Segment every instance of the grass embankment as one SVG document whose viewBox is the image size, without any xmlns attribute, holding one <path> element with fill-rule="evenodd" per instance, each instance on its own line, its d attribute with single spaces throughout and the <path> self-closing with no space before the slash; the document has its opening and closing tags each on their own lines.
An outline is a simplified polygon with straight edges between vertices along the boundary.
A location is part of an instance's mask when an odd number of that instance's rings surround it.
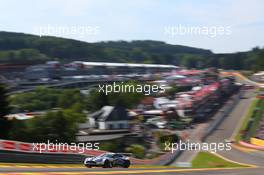
<svg viewBox="0 0 264 175">
<path fill-rule="evenodd" d="M 218 156 L 208 152 L 199 152 L 195 158 L 193 159 L 192 164 L 192 168 L 225 168 L 242 167 L 248 167 L 248 166 L 232 162 L 226 160 Z"/>
<path fill-rule="evenodd" d="M 242 132 L 245 131 L 246 128 L 250 119 L 253 114 L 256 107 L 258 103 L 259 100 L 261 100 L 255 97 L 252 102 L 249 109 L 247 114 L 246 115 L 246 116 L 243 121 L 241 126 L 237 134 L 236 133 L 235 141 L 237 142 L 241 140 L 242 140 Z"/>
<path fill-rule="evenodd" d="M 247 114 L 246 115 L 245 119 L 244 119 L 240 129 L 235 138 L 236 142 L 241 141 L 239 140 L 249 141 L 250 139 L 250 137 L 254 137 L 259 126 L 260 121 L 262 118 L 262 117 L 264 110 L 264 99 L 256 98 L 254 98 L 249 109 Z"/>
</svg>

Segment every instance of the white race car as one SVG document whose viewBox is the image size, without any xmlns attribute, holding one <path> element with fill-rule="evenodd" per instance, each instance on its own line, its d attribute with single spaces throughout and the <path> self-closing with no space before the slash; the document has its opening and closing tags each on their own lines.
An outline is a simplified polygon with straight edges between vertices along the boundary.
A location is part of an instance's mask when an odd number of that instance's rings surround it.
<svg viewBox="0 0 264 175">
<path fill-rule="evenodd" d="M 96 166 L 96 167 L 100 166 L 99 167 L 107 168 L 118 167 L 128 168 L 130 166 L 130 162 L 129 157 L 124 155 L 125 154 L 117 153 L 106 153 L 99 155 L 100 156 L 86 158 L 84 162 L 84 165 L 89 168 Z"/>
</svg>

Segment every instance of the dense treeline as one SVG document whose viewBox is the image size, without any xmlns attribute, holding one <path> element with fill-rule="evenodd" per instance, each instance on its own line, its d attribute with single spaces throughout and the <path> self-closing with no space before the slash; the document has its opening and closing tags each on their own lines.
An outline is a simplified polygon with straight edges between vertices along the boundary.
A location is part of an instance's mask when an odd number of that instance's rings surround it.
<svg viewBox="0 0 264 175">
<path fill-rule="evenodd" d="M 33 142 L 45 142 L 48 140 L 52 141 L 73 142 L 75 141 L 75 136 L 78 131 L 78 127 L 79 123 L 86 122 L 87 113 L 90 113 L 98 110 L 105 105 L 121 105 L 126 108 L 134 106 L 144 97 L 143 93 L 111 93 L 107 95 L 98 91 L 98 89 L 94 89 L 89 92 L 89 94 L 82 94 L 78 89 L 67 89 L 63 90 L 59 89 L 51 89 L 43 87 L 37 87 L 34 91 L 13 95 L 8 98 L 6 97 L 6 92 L 4 92 L 3 86 L 0 85 L 0 107 L 0 127 L 1 131 L 0 138 L 5 138 L 22 141 Z M 35 112 L 33 111 L 44 112 L 39 116 L 37 116 L 32 119 L 24 120 L 8 120 L 3 116 L 10 112 L 14 113 Z M 129 85 L 135 85 L 135 82 L 130 82 Z M 3 134 L 5 130 L 5 136 Z M 6 125 L 1 125 L 3 123 Z"/>
<path fill-rule="evenodd" d="M 7 118 L 3 117 L 8 114 L 10 109 L 9 106 L 7 95 L 7 93 L 5 85 L 1 84 L 0 85 L 0 132 L 1 130 L 0 134 L 0 138 L 2 139 L 6 139 L 7 138 L 9 133 L 10 121 L 7 120 Z"/>
<path fill-rule="evenodd" d="M 38 87 L 35 91 L 16 95 L 9 97 L 10 108 L 12 113 L 17 113 L 29 111 L 46 111 L 41 116 L 37 116 L 32 119 L 26 120 L 10 120 L 10 125 L 8 129 L 8 139 L 31 142 L 45 142 L 48 140 L 53 141 L 57 140 L 65 142 L 70 142 L 75 141 L 75 135 L 78 131 L 78 123 L 85 122 L 86 116 L 83 112 L 84 108 L 83 102 L 83 97 L 79 90 L 71 89 L 64 90 L 50 89 L 42 87 Z"/>
<path fill-rule="evenodd" d="M 119 62 L 132 62 L 145 63 L 168 64 L 172 64 L 196 68 L 211 67 L 215 67 L 227 69 L 245 69 L 257 71 L 264 69 L 264 49 L 255 48 L 248 52 L 243 52 L 227 54 L 215 54 L 208 50 L 177 45 L 173 45 L 158 41 L 153 41 L 149 40 L 128 42 L 124 41 L 114 41 L 106 42 L 90 43 L 69 39 L 54 37 L 50 37 L 46 36 L 42 37 L 27 34 L 6 32 L 0 32 L 0 63 L 42 63 L 48 60 L 56 60 L 68 62 L 73 60 L 94 61 Z"/>
</svg>

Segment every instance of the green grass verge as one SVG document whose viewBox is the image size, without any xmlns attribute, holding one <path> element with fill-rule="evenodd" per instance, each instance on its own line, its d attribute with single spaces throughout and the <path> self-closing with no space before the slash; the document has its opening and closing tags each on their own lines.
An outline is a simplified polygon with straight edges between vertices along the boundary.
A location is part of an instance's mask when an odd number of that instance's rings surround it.
<svg viewBox="0 0 264 175">
<path fill-rule="evenodd" d="M 192 164 L 192 168 L 224 168 L 241 167 L 248 167 L 243 165 L 242 165 L 227 161 L 211 153 L 207 152 L 199 152 L 195 158 L 193 159 Z"/>
<path fill-rule="evenodd" d="M 258 111 L 257 109 L 255 113 L 252 117 L 251 120 L 253 121 L 251 126 L 248 131 L 246 135 L 243 139 L 245 139 L 245 141 L 250 141 L 251 136 L 252 137 L 255 137 L 257 135 L 257 131 L 260 126 L 260 122 L 262 119 L 262 118 L 264 111 L 264 99 L 260 99 L 258 102 L 257 107 Z"/>
<path fill-rule="evenodd" d="M 260 99 L 255 97 L 252 102 L 249 109 L 247 114 L 246 115 L 245 119 L 244 119 L 240 128 L 238 132 L 239 133 L 236 133 L 235 141 L 238 142 L 243 139 L 242 138 L 241 132 L 245 130 L 253 114 L 254 110 L 256 107 Z"/>
</svg>

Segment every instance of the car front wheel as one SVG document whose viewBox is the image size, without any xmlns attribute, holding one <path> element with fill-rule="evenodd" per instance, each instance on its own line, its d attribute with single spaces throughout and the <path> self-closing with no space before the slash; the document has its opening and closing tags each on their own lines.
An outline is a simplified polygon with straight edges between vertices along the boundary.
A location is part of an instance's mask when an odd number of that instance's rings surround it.
<svg viewBox="0 0 264 175">
<path fill-rule="evenodd" d="M 124 168 L 129 168 L 130 164 L 130 161 L 125 161 L 123 167 Z"/>
<path fill-rule="evenodd" d="M 103 168 L 112 168 L 112 165 L 110 161 L 108 160 L 107 159 L 104 163 Z"/>
</svg>

